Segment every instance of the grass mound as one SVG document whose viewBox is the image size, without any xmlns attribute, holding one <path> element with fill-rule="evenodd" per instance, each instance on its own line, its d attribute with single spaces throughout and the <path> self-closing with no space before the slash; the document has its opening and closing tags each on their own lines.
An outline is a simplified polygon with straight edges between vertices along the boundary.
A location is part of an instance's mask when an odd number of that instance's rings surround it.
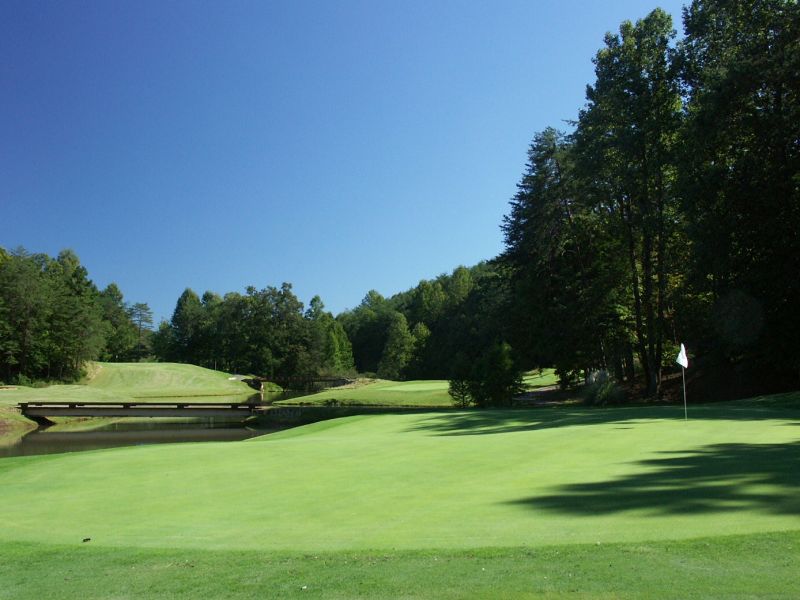
<svg viewBox="0 0 800 600">
<path fill-rule="evenodd" d="M 90 387 L 116 393 L 124 393 L 137 398 L 173 396 L 203 396 L 228 395 L 254 392 L 249 386 L 238 380 L 230 380 L 229 374 L 192 365 L 173 363 L 100 363 L 100 369 L 88 383 Z"/>
</svg>

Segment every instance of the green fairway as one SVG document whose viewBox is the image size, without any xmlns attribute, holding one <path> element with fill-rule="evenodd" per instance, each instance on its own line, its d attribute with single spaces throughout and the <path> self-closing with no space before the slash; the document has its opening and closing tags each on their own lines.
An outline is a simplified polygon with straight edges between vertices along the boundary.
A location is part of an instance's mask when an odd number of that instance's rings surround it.
<svg viewBox="0 0 800 600">
<path fill-rule="evenodd" d="M 453 407 L 453 402 L 448 392 L 449 384 L 448 380 L 394 381 L 377 380 L 363 385 L 337 387 L 314 394 L 277 402 L 277 404 L 329 404 L 375 406 L 422 407 Z M 557 378 L 551 368 L 540 371 L 530 372 L 524 375 L 523 383 L 528 391 L 557 384 Z"/>
<path fill-rule="evenodd" d="M 204 573 L 243 574 L 257 568 L 256 581 L 241 584 L 241 596 L 271 582 L 286 594 L 323 581 L 332 595 L 408 595 L 422 597 L 445 582 L 473 581 L 486 596 L 499 589 L 522 594 L 526 585 L 558 595 L 574 589 L 590 593 L 621 591 L 620 585 L 657 585 L 669 597 L 671 569 L 686 570 L 709 591 L 738 560 L 773 563 L 772 594 L 789 597 L 791 574 L 800 555 L 798 533 L 800 526 L 800 413 L 796 394 L 769 399 L 691 407 L 688 423 L 676 407 L 483 411 L 363 416 L 327 421 L 242 442 L 150 446 L 70 454 L 11 458 L 0 461 L 1 546 L 27 566 L 19 571 L 0 570 L 0 578 L 19 582 L 31 576 L 35 565 L 100 565 L 107 577 L 97 594 L 108 595 L 134 567 L 156 588 L 168 577 L 175 596 L 191 595 L 193 576 L 180 561 L 200 565 Z M 625 564 L 634 558 L 657 570 L 643 578 Z M 745 592 L 742 573 L 738 573 L 725 590 Z M 764 546 L 773 553 L 751 561 L 752 548 Z M 566 564 L 548 563 L 559 546 Z M 385 580 L 387 588 L 376 594 L 374 586 Z M 570 583 L 567 570 L 583 578 Z M 748 589 L 756 594 L 766 589 L 757 584 Z M 730 534 L 745 534 L 731 543 Z M 353 587 L 361 579 L 368 588 Z"/>
<path fill-rule="evenodd" d="M 401 382 L 380 380 L 364 385 L 340 387 L 330 389 L 314 394 L 281 401 L 276 404 L 324 404 L 334 402 L 345 405 L 428 407 L 449 407 L 453 406 L 452 398 L 448 395 L 448 382 L 444 380 L 430 380 Z"/>
</svg>

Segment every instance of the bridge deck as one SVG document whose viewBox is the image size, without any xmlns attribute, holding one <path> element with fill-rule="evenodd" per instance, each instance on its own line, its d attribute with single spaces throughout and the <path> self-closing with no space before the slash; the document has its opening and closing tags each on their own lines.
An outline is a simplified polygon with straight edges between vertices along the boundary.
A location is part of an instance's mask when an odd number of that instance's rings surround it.
<svg viewBox="0 0 800 600">
<path fill-rule="evenodd" d="M 75 416 L 82 417 L 244 417 L 250 416 L 258 408 L 259 404 L 237 403 L 190 402 L 28 402 L 18 404 L 18 409 L 27 417 Z"/>
</svg>

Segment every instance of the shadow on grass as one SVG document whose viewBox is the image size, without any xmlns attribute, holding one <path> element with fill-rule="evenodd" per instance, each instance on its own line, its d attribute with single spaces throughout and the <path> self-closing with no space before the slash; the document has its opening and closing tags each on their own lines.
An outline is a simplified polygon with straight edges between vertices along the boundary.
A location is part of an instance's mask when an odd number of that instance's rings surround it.
<svg viewBox="0 0 800 600">
<path fill-rule="evenodd" d="M 683 406 L 662 406 L 609 408 L 552 408 L 493 410 L 479 410 L 436 415 L 421 421 L 413 427 L 412 431 L 428 431 L 435 435 L 453 436 L 510 433 L 573 426 L 608 424 L 618 424 L 620 429 L 629 428 L 636 423 L 658 419 L 684 420 Z M 689 407 L 689 421 L 706 420 L 793 420 L 792 425 L 800 425 L 800 410 L 794 406 L 760 404 L 757 400 L 746 403 L 734 402 Z"/>
<path fill-rule="evenodd" d="M 664 457 L 641 461 L 642 472 L 606 481 L 565 485 L 556 489 L 556 493 L 513 500 L 510 504 L 572 515 L 611 514 L 631 510 L 646 510 L 661 514 L 691 514 L 716 512 L 755 511 L 776 514 L 800 515 L 800 442 L 779 444 L 714 444 L 688 453 L 664 452 Z"/>
</svg>

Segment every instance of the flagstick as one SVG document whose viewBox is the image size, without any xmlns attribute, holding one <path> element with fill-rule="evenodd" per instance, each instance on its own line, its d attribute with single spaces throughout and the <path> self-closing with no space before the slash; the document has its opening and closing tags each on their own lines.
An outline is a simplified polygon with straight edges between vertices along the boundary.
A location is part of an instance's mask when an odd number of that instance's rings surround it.
<svg viewBox="0 0 800 600">
<path fill-rule="evenodd" d="M 682 367 L 683 389 L 684 400 L 685 416 L 685 420 L 688 420 L 687 404 L 686 399 L 686 394 L 685 373 L 685 368 Z"/>
</svg>

